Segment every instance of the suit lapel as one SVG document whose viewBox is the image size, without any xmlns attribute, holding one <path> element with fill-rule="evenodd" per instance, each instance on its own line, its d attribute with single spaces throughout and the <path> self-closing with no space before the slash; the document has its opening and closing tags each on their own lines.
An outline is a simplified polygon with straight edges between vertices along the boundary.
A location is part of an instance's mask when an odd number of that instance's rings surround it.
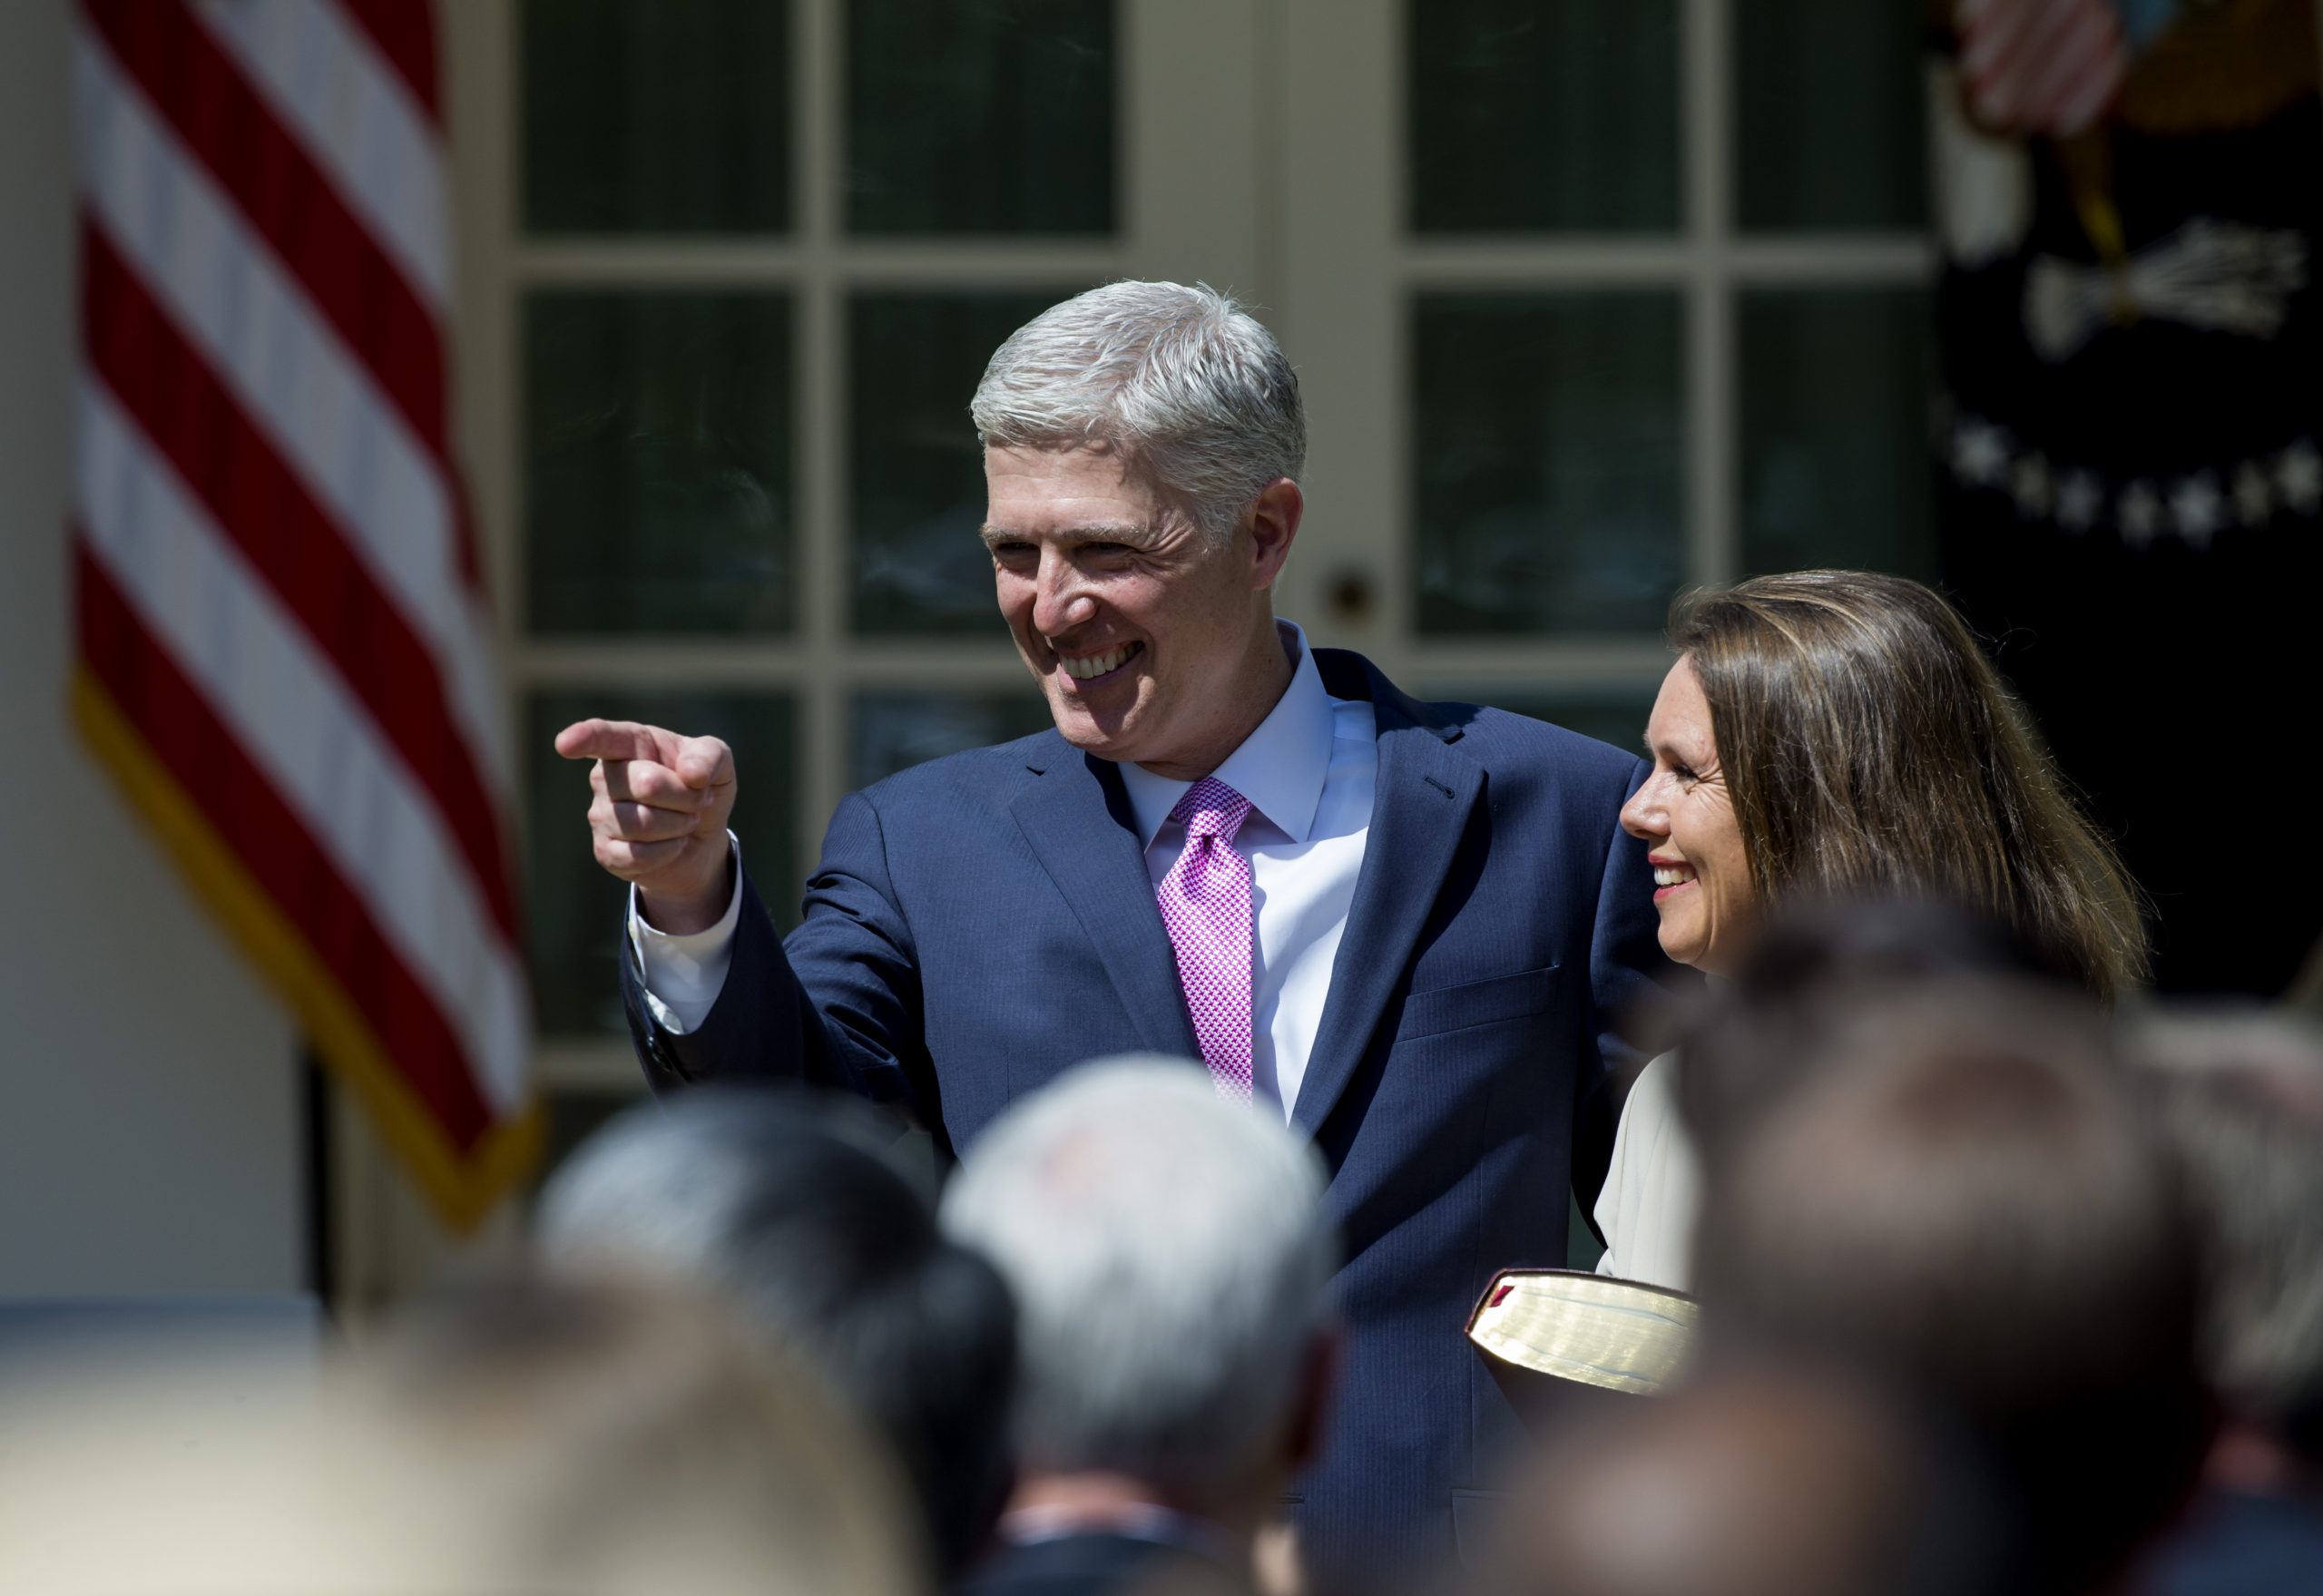
<svg viewBox="0 0 2323 1596">
<path fill-rule="evenodd" d="M 1324 1014 L 1292 1114 L 1297 1123 L 1317 1133 L 1363 1059 L 1389 997 L 1398 989 L 1483 788 L 1483 770 L 1475 761 L 1447 746 L 1459 729 L 1429 722 L 1425 708 L 1397 690 L 1366 663 L 1364 668 L 1375 711 L 1378 760 L 1371 822 L 1348 922 L 1334 964 Z M 1340 684 L 1332 684 L 1336 696 L 1349 696 Z"/>
<path fill-rule="evenodd" d="M 1158 1053 L 1194 1059 L 1201 1057 L 1124 788 L 1112 767 L 1061 744 L 1028 766 L 1034 777 L 1010 806 L 1026 841 L 1075 916 L 1084 938 L 1103 962 L 1143 1044 Z"/>
</svg>

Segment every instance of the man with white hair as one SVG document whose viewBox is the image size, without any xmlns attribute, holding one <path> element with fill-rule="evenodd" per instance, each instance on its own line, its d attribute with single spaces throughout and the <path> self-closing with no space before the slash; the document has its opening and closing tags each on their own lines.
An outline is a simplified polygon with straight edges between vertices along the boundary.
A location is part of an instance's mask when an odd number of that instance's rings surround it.
<svg viewBox="0 0 2323 1596">
<path fill-rule="evenodd" d="M 634 887 L 622 970 L 632 1033 L 655 1085 L 731 1076 L 803 1076 L 906 1109 L 961 1153 L 1009 1103 L 1089 1056 L 1141 1050 L 1201 1060 L 1220 1092 L 1295 1124 L 1322 1153 L 1347 1258 L 1338 1285 L 1349 1331 L 1342 1402 L 1295 1513 L 1310 1562 L 1327 1579 L 1450 1552 L 1455 1502 L 1524 1431 L 1460 1334 L 1465 1314 L 1496 1267 L 1563 1263 L 1569 1190 L 1594 1192 L 1610 1144 L 1613 1019 L 1663 974 L 1645 852 L 1616 823 L 1644 762 L 1555 727 L 1485 708 L 1414 700 L 1358 654 L 1317 648 L 1273 613 L 1271 593 L 1303 518 L 1304 421 L 1296 377 L 1271 334 L 1225 298 L 1203 287 L 1124 281 L 1048 309 L 1001 345 L 972 400 L 989 494 L 984 528 L 1001 613 L 1054 715 L 1054 730 L 918 766 L 842 801 L 795 931 L 779 939 L 728 833 L 736 761 L 722 741 L 596 720 L 561 731 L 559 752 L 591 761 L 595 857 Z"/>
<path fill-rule="evenodd" d="M 1087 1065 L 1010 1109 L 981 1137 L 944 1198 L 944 1229 L 996 1265 L 1018 1300 L 1022 1373 L 1014 1428 L 1019 1474 L 997 1560 L 969 1589 L 977 1596 L 1142 1588 L 1166 1578 L 1190 1589 L 1246 1585 L 1256 1536 L 1318 1440 L 1334 1356 L 1327 1296 L 1337 1249 L 1322 1207 L 1323 1172 L 1312 1150 L 1277 1123 L 1220 1096 L 1179 1060 L 1130 1057 Z"/>
</svg>

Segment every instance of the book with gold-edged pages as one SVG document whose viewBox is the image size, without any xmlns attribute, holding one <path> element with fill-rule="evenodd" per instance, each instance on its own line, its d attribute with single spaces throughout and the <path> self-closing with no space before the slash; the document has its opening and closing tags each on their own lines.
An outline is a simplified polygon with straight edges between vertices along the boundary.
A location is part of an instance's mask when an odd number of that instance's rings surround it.
<svg viewBox="0 0 2323 1596">
<path fill-rule="evenodd" d="M 1593 1273 L 1559 1269 L 1506 1269 L 1495 1275 L 1468 1319 L 1467 1337 L 1495 1364 L 1495 1373 L 1520 1371 L 1613 1391 L 1647 1395 L 1660 1390 L 1676 1376 L 1692 1341 L 1699 1310 L 1693 1298 L 1681 1292 Z"/>
</svg>

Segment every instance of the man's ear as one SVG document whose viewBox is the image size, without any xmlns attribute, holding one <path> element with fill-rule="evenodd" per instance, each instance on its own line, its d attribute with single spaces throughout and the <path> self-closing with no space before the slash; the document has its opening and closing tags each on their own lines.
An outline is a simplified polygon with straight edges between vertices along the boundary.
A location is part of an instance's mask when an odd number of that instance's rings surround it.
<svg viewBox="0 0 2323 1596">
<path fill-rule="evenodd" d="M 1254 590 L 1269 588 L 1279 575 L 1303 517 L 1303 494 L 1294 480 L 1280 476 L 1260 492 L 1250 512 L 1252 554 L 1252 585 Z"/>
<path fill-rule="evenodd" d="M 1294 1473 L 1313 1462 L 1320 1454 L 1344 1356 L 1344 1334 L 1335 1323 L 1319 1327 L 1310 1341 L 1300 1364 L 1286 1434 L 1287 1458 Z"/>
</svg>

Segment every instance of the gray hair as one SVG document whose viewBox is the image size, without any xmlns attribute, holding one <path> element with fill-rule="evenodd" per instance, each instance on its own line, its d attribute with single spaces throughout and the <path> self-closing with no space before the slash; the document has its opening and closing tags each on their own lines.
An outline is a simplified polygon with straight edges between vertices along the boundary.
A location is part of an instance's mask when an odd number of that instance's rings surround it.
<svg viewBox="0 0 2323 1596">
<path fill-rule="evenodd" d="M 1110 446 L 1174 496 L 1213 544 L 1222 544 L 1256 496 L 1273 481 L 1300 474 L 1307 446 L 1298 379 L 1274 336 L 1230 298 L 1201 285 L 1124 280 L 1084 292 L 1044 312 L 1010 336 L 993 355 L 969 407 L 982 445 L 1013 447 Z"/>
<path fill-rule="evenodd" d="M 1198 1063 L 1136 1054 L 1084 1065 L 1007 1112 L 974 1146 L 943 1201 L 943 1224 L 956 1239 L 985 1251 L 1018 1297 L 1022 1367 L 1014 1437 L 1025 1465 L 1053 1472 L 1103 1470 L 1181 1490 L 1213 1488 L 1260 1459 L 1289 1419 L 1303 1360 L 1324 1326 L 1338 1246 L 1321 1206 L 1325 1175 L 1312 1148 L 1253 1106 L 1222 1101 Z"/>
<path fill-rule="evenodd" d="M 2205 1353 L 2212 1380 L 2265 1423 L 2323 1412 L 2323 1034 L 2309 1026 L 2255 1011 L 2149 1018 L 2134 1033 L 2131 1051 L 2151 1072 L 2161 1099 L 2160 1127 L 2179 1152 L 2210 1256 Z"/>
</svg>

